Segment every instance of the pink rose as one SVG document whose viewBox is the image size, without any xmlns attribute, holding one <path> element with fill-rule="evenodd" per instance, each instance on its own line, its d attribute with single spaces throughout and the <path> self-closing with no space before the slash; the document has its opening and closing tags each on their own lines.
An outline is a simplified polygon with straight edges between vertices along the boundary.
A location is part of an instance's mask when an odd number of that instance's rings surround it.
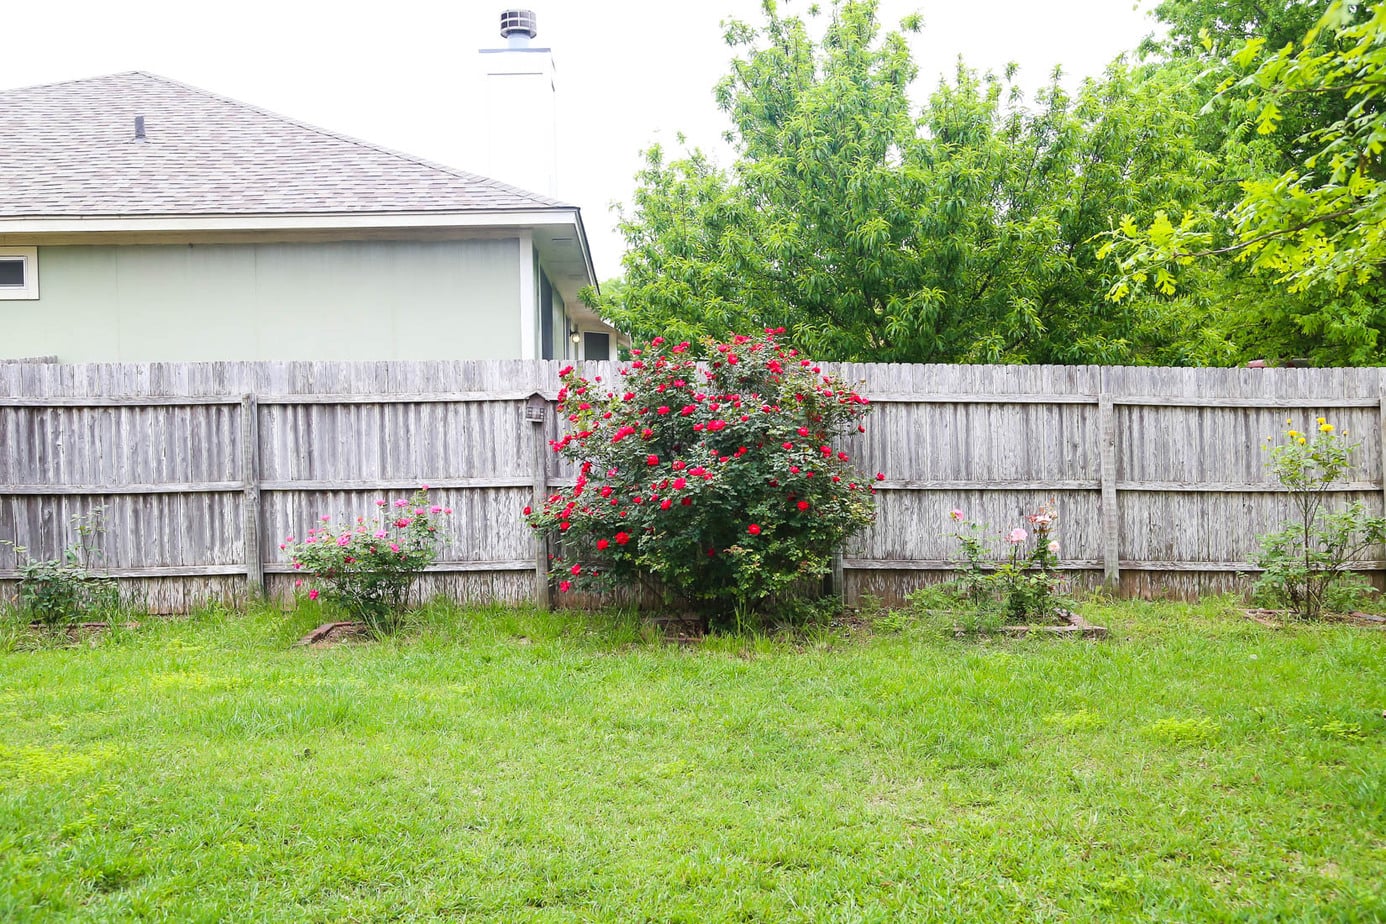
<svg viewBox="0 0 1386 924">
<path fill-rule="evenodd" d="M 311 589 L 309 592 L 309 599 L 315 601 L 319 598 L 320 592 L 316 589 Z"/>
<path fill-rule="evenodd" d="M 1056 541 L 1049 542 L 1047 547 L 1049 552 L 1056 555 L 1059 553 L 1060 547 L 1059 543 Z"/>
<path fill-rule="evenodd" d="M 950 518 L 955 521 L 960 521 L 964 519 L 964 514 L 962 510 L 956 508 L 950 511 Z"/>
<path fill-rule="evenodd" d="M 1028 537 L 1027 532 L 1021 528 L 1014 528 L 1006 537 L 1007 541 L 1016 544 L 1024 542 Z"/>
</svg>

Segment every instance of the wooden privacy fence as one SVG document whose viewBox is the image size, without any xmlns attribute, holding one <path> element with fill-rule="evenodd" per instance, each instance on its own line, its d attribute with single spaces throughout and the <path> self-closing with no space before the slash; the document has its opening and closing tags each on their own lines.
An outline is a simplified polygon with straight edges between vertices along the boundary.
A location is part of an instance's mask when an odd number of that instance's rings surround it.
<svg viewBox="0 0 1386 924">
<path fill-rule="evenodd" d="M 545 555 L 520 519 L 520 510 L 574 474 L 547 449 L 559 428 L 552 405 L 559 363 L 543 361 L 482 362 L 114 364 L 0 364 L 0 536 L 52 558 L 71 540 L 69 517 L 103 507 L 106 521 L 103 568 L 154 611 L 177 612 L 208 599 L 238 599 L 250 587 L 285 595 L 295 576 L 278 544 L 286 535 L 302 535 L 321 516 L 374 516 L 376 498 L 405 496 L 423 482 L 454 514 L 446 522 L 442 553 L 421 591 L 469 599 L 523 600 L 546 594 Z M 1125 367 L 843 365 L 826 367 L 857 386 L 874 404 L 867 431 L 842 441 L 865 472 L 882 471 L 876 524 L 842 550 L 841 581 L 849 600 L 870 592 L 891 601 L 952 568 L 957 553 L 949 509 L 1003 531 L 1051 498 L 1059 511 L 1063 566 L 1082 584 L 1106 583 L 1124 593 L 1186 595 L 1243 587 L 1258 550 L 1257 536 L 1280 526 L 1286 504 L 1266 466 L 1266 437 L 1282 434 L 1288 417 L 1303 429 L 1323 415 L 1361 444 L 1347 480 L 1333 486 L 1336 500 L 1361 500 L 1375 515 L 1383 513 L 1383 382 L 1378 369 L 1197 370 Z M 0 591 L 13 592 L 14 558 L 0 550 Z M 612 380 L 616 364 L 591 363 L 586 372 Z M 1355 566 L 1378 573 L 1386 564 L 1373 559 Z"/>
</svg>

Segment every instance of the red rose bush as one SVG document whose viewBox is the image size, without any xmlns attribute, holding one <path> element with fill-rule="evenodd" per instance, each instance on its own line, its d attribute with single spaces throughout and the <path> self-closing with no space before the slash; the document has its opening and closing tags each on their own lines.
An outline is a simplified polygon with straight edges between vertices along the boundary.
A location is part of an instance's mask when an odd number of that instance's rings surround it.
<svg viewBox="0 0 1386 924">
<path fill-rule="evenodd" d="M 551 446 L 579 466 L 574 486 L 550 495 L 540 510 L 525 509 L 527 522 L 560 543 L 553 573 L 561 589 L 603 589 L 639 582 L 661 589 L 668 605 L 692 608 L 712 617 L 749 615 L 802 579 L 827 574 L 833 549 L 873 520 L 874 490 L 832 441 L 846 432 L 862 430 L 868 402 L 792 349 L 777 343 L 777 330 L 703 345 L 707 361 L 699 363 L 693 345 L 656 338 L 620 369 L 617 382 L 587 381 L 572 365 L 560 371 L 559 411 L 568 431 Z"/>
</svg>

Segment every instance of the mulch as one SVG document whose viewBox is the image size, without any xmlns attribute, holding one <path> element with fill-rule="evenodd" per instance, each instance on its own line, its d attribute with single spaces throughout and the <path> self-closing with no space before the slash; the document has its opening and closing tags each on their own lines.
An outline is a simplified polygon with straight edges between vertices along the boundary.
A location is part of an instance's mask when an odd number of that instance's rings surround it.
<svg viewBox="0 0 1386 924">
<path fill-rule="evenodd" d="M 1386 616 L 1357 611 L 1344 614 L 1324 614 L 1323 622 L 1340 622 L 1367 628 L 1386 630 Z M 1245 617 L 1267 628 L 1281 629 L 1295 620 L 1285 619 L 1285 611 L 1260 608 L 1243 610 Z"/>
<path fill-rule="evenodd" d="M 1002 627 L 1001 631 L 1006 634 L 1021 637 L 1032 634 L 1043 634 L 1064 637 L 1075 637 L 1093 639 L 1105 639 L 1109 633 L 1106 627 L 1093 625 L 1077 614 L 1063 609 L 1060 614 L 1067 622 L 1063 625 L 1023 625 Z"/>
<path fill-rule="evenodd" d="M 308 647 L 316 649 L 330 648 L 342 644 L 365 639 L 369 636 L 369 630 L 364 623 L 355 621 L 324 623 L 313 630 L 297 642 L 296 646 Z"/>
</svg>

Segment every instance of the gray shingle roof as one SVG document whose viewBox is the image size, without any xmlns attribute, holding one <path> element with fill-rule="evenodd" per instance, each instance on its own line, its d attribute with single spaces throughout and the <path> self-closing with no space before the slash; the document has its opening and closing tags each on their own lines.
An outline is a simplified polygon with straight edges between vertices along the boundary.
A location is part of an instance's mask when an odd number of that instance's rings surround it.
<svg viewBox="0 0 1386 924">
<path fill-rule="evenodd" d="M 529 210 L 572 206 L 492 180 L 442 166 L 315 127 L 152 74 L 133 72 L 0 92 L 0 217 L 151 216 Z M 145 115 L 148 142 L 134 142 L 135 116 Z"/>
</svg>

